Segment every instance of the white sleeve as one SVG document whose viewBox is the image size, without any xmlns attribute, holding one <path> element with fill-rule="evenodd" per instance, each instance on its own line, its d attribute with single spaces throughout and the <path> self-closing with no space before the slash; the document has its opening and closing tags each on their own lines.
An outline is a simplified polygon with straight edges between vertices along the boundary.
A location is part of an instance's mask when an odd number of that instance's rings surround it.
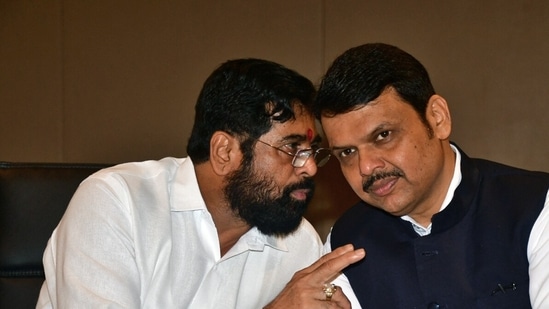
<svg viewBox="0 0 549 309">
<path fill-rule="evenodd" d="M 549 307 L 549 190 L 546 197 L 546 198 L 544 207 L 534 225 L 531 232 L 528 244 L 527 252 L 529 263 L 530 289 L 529 287 L 531 303 L 533 308 L 545 308 Z"/>
<path fill-rule="evenodd" d="M 361 306 L 355 294 L 347 277 L 342 273 L 332 282 L 332 283 L 341 288 L 342 290 L 349 300 L 351 304 L 351 308 L 356 309 L 361 309 Z M 327 235 L 327 239 L 324 245 L 324 254 L 331 252 L 331 246 L 330 242 L 331 236 L 331 232 Z"/>
<path fill-rule="evenodd" d="M 50 239 L 44 254 L 43 262 L 45 268 L 46 280 L 42 288 L 37 308 L 78 308 L 84 306 L 91 308 L 140 308 L 140 280 L 133 240 L 133 226 L 127 203 L 120 200 L 124 195 L 120 190 L 95 179 L 89 179 L 83 182 L 71 200 L 66 212 Z"/>
</svg>

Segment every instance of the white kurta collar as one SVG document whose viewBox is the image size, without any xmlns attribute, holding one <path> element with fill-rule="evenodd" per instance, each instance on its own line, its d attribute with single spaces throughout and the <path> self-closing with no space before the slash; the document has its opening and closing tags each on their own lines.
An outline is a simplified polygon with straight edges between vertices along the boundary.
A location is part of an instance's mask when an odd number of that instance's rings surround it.
<svg viewBox="0 0 549 309">
<path fill-rule="evenodd" d="M 206 205 L 199 188 L 193 163 L 191 159 L 188 157 L 183 159 L 175 174 L 170 193 L 171 207 L 171 211 L 192 211 L 201 210 L 209 214 Z M 242 236 L 235 246 L 228 252 L 227 256 L 229 256 L 231 251 L 241 252 L 245 250 L 258 251 L 263 251 L 265 246 L 268 246 L 281 251 L 288 251 L 284 238 L 273 236 L 267 236 L 254 227 Z"/>
</svg>

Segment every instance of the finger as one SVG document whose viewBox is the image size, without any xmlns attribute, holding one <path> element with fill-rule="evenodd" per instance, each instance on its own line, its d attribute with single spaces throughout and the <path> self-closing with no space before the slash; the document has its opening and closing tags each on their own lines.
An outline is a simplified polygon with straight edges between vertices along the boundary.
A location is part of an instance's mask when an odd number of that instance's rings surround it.
<svg viewBox="0 0 549 309">
<path fill-rule="evenodd" d="M 350 302 L 339 286 L 336 286 L 337 290 L 333 293 L 331 301 L 337 303 L 339 307 L 342 307 L 349 308 L 351 304 L 350 303 Z"/>
<path fill-rule="evenodd" d="M 325 260 L 319 265 L 315 268 L 313 273 L 310 273 L 311 279 L 315 281 L 323 284 L 324 283 L 330 282 L 341 273 L 342 270 L 348 266 L 359 261 L 365 257 L 365 253 L 364 249 L 358 249 L 349 251 L 344 250 L 341 254 L 336 254 Z"/>
<path fill-rule="evenodd" d="M 311 277 L 308 279 L 317 284 L 323 284 L 332 281 L 345 267 L 362 259 L 365 255 L 364 249 L 360 249 L 354 250 L 354 246 L 350 244 L 348 245 L 342 246 L 327 254 L 322 257 L 315 263 L 299 272 L 299 277 L 306 274 Z"/>
<path fill-rule="evenodd" d="M 314 271 L 319 267 L 325 263 L 327 261 L 338 257 L 354 250 L 354 248 L 352 244 L 348 244 L 343 246 L 342 246 L 324 255 L 318 260 L 314 263 L 305 269 L 303 270 L 306 272 L 310 272 Z"/>
</svg>

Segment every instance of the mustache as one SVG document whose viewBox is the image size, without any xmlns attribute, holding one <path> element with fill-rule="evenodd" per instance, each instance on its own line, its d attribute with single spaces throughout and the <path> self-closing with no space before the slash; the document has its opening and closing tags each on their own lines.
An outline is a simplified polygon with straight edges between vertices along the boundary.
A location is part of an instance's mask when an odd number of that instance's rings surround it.
<svg viewBox="0 0 549 309">
<path fill-rule="evenodd" d="M 374 174 L 368 177 L 363 181 L 363 185 L 362 188 L 364 192 L 368 192 L 373 184 L 377 181 L 388 177 L 403 177 L 404 175 L 403 171 L 399 169 L 395 169 L 391 171 L 384 171 L 377 173 Z"/>
<path fill-rule="evenodd" d="M 284 189 L 284 193 L 290 194 L 289 193 L 295 190 L 302 189 L 308 189 L 311 191 L 308 195 L 312 195 L 315 189 L 315 183 L 313 179 L 311 178 L 306 178 L 301 181 L 288 186 Z"/>
</svg>

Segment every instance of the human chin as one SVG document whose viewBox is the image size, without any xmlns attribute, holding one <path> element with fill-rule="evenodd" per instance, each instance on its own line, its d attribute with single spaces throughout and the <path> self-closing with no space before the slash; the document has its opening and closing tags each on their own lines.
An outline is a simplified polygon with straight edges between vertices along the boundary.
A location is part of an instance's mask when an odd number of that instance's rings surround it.
<svg viewBox="0 0 549 309">
<path fill-rule="evenodd" d="M 263 233 L 269 235 L 285 236 L 295 231 L 298 227 L 306 210 L 309 199 L 301 200 L 297 200 L 291 197 L 290 194 L 284 194 L 281 198 L 274 200 L 265 204 L 262 210 L 258 214 L 257 219 L 261 219 L 255 221 L 255 226 Z"/>
<path fill-rule="evenodd" d="M 226 196 L 235 214 L 251 226 L 256 227 L 264 234 L 269 235 L 285 236 L 295 231 L 301 222 L 302 217 L 313 194 L 315 184 L 308 180 L 303 182 L 286 187 L 278 197 L 273 197 L 276 192 L 280 192 L 272 180 L 244 171 L 240 171 L 231 177 L 225 190 Z M 297 199 L 292 197 L 292 193 L 297 190 L 301 190 L 306 193 L 304 199 Z"/>
<path fill-rule="evenodd" d="M 300 224 L 307 207 L 313 196 L 315 187 L 312 179 L 305 179 L 304 181 L 289 186 L 284 189 L 280 197 L 273 199 L 267 198 L 263 207 L 257 216 L 263 218 L 263 220 L 255 222 L 255 225 L 263 234 L 283 236 L 287 235 L 295 231 Z"/>
</svg>

